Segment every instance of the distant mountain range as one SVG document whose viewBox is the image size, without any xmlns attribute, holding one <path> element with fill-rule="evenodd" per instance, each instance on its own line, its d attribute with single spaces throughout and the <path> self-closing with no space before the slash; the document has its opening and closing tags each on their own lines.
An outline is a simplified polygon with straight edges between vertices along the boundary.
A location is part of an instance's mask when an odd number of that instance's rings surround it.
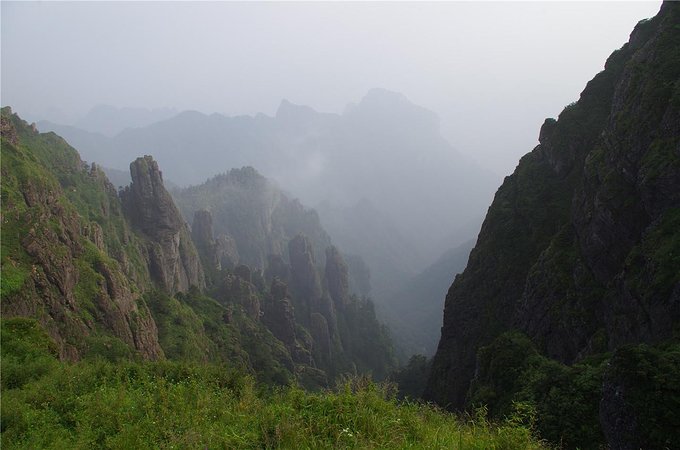
<svg viewBox="0 0 680 450">
<path fill-rule="evenodd" d="M 164 171 L 164 179 L 180 186 L 195 184 L 233 168 L 251 166 L 305 204 L 317 208 L 322 225 L 334 236 L 334 241 L 348 253 L 360 255 L 370 268 L 374 296 L 377 302 L 389 305 L 390 300 L 386 293 L 391 292 L 406 279 L 416 276 L 446 251 L 474 238 L 498 180 L 454 149 L 440 134 L 438 118 L 434 113 L 412 103 L 403 95 L 381 89 L 372 89 L 359 103 L 349 105 L 342 114 L 319 113 L 308 107 L 282 101 L 274 118 L 265 115 L 229 117 L 218 114 L 207 115 L 194 111 L 186 111 L 154 123 L 124 130 L 112 137 L 105 136 L 92 118 L 85 129 L 42 122 L 37 125 L 44 131 L 55 131 L 81 152 L 85 160 L 97 162 L 119 183 L 125 179 L 120 174 L 138 154 L 153 154 Z"/>
</svg>

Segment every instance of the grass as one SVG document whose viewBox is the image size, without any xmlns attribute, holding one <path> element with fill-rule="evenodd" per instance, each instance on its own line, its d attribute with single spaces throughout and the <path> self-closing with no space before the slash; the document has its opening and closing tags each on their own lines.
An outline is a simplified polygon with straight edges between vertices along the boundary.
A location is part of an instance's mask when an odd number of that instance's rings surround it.
<svg viewBox="0 0 680 450">
<path fill-rule="evenodd" d="M 239 370 L 225 366 L 163 361 L 151 362 L 88 360 L 73 364 L 59 362 L 53 354 L 53 346 L 36 322 L 26 319 L 3 320 L 2 387 L 2 447 L 8 449 L 66 448 L 70 449 L 109 448 L 202 448 L 397 448 L 538 449 L 544 446 L 531 436 L 530 427 L 519 414 L 501 423 L 488 422 L 484 409 L 473 416 L 456 416 L 426 404 L 396 401 L 393 387 L 386 384 L 376 384 L 365 378 L 344 379 L 334 390 L 310 393 L 295 386 L 273 388 L 257 384 L 252 377 Z M 27 359 L 19 358 L 20 353 L 42 361 L 41 370 L 7 385 L 6 373 L 11 373 Z"/>
</svg>

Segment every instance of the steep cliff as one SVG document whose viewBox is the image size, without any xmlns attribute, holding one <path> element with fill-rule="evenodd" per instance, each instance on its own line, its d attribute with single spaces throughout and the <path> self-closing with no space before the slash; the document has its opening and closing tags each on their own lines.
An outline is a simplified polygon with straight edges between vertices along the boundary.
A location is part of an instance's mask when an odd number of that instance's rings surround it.
<svg viewBox="0 0 680 450">
<path fill-rule="evenodd" d="M 115 190 L 98 168 L 84 164 L 74 150 L 53 133 L 40 134 L 6 107 L 2 109 L 2 316 L 29 316 L 37 318 L 58 344 L 60 356 L 66 359 L 79 359 L 103 341 L 120 341 L 139 352 L 145 358 L 159 358 L 164 355 L 157 338 L 156 325 L 144 301 L 140 297 L 140 288 L 148 283 L 149 275 L 137 247 L 137 240 L 125 222 Z"/>
<path fill-rule="evenodd" d="M 541 128 L 538 147 L 522 158 L 514 173 L 506 179 L 496 194 L 464 272 L 456 278 L 447 295 L 442 333 L 425 396 L 449 408 L 460 408 L 473 399 L 484 398 L 487 403 L 495 403 L 508 392 L 493 389 L 493 365 L 484 364 L 508 349 L 496 339 L 511 329 L 527 335 L 540 354 L 564 364 L 580 363 L 588 356 L 616 350 L 627 344 L 647 343 L 656 345 L 677 336 L 680 316 L 680 106 L 680 4 L 667 2 L 655 18 L 638 23 L 627 44 L 610 56 L 603 71 L 589 82 L 577 102 L 565 108 L 557 120 L 547 119 Z"/>
<path fill-rule="evenodd" d="M 132 183 L 121 192 L 121 198 L 126 215 L 135 229 L 148 238 L 146 249 L 150 271 L 153 281 L 163 289 L 171 293 L 187 291 L 190 286 L 205 287 L 204 274 L 195 248 L 186 225 L 172 198 L 163 185 L 163 178 L 158 166 L 151 156 L 139 157 L 130 164 Z"/>
</svg>

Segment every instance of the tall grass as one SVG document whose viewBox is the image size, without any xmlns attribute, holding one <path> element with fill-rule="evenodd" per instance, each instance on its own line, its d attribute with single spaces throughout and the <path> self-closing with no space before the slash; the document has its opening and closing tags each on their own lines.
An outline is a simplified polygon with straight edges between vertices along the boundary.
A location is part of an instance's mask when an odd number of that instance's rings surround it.
<svg viewBox="0 0 680 450">
<path fill-rule="evenodd" d="M 532 437 L 528 427 L 513 421 L 497 424 L 489 423 L 483 415 L 458 417 L 428 405 L 413 403 L 398 403 L 389 387 L 364 380 L 347 380 L 335 390 L 321 393 L 309 393 L 297 387 L 270 389 L 257 385 L 251 377 L 222 367 L 190 365 L 170 362 L 114 364 L 102 361 L 58 365 L 51 373 L 17 388 L 4 390 L 2 398 L 2 448 L 70 448 L 75 449 L 114 448 L 412 448 L 518 449 L 542 448 Z"/>
<path fill-rule="evenodd" d="M 364 448 L 540 449 L 543 445 L 531 436 L 531 422 L 522 413 L 502 423 L 489 423 L 483 409 L 473 416 L 454 416 L 431 405 L 397 401 L 394 387 L 389 384 L 377 384 L 365 377 L 343 379 L 334 390 L 310 393 L 296 386 L 275 388 L 257 383 L 252 376 L 234 368 L 199 363 L 162 361 L 157 362 L 111 361 L 97 359 L 71 363 L 58 362 L 49 341 L 35 322 L 23 319 L 3 320 L 1 424 L 2 449 L 95 449 L 157 449 Z M 30 360 L 40 361 L 39 365 L 27 366 L 37 370 L 21 370 Z"/>
</svg>

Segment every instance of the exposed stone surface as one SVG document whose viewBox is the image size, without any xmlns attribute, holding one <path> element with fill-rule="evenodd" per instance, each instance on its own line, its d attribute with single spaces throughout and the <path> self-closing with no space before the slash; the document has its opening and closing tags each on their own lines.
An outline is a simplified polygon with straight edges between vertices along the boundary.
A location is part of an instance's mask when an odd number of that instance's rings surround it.
<svg viewBox="0 0 680 450">
<path fill-rule="evenodd" d="M 218 235 L 215 241 L 216 249 L 215 247 L 216 256 L 220 264 L 220 268 L 229 270 L 234 268 L 239 263 L 239 256 L 237 247 L 235 241 L 232 237 L 223 233 Z"/>
<path fill-rule="evenodd" d="M 290 278 L 290 287 L 296 299 L 299 303 L 300 308 L 306 316 L 307 321 L 311 312 L 320 312 L 320 307 L 322 292 L 321 283 L 315 265 L 315 258 L 309 241 L 304 235 L 299 234 L 289 242 L 289 257 L 291 269 Z"/>
<path fill-rule="evenodd" d="M 243 269 L 239 275 L 235 274 L 224 274 L 217 286 L 215 294 L 216 298 L 225 304 L 231 303 L 240 304 L 249 317 L 254 320 L 259 320 L 261 316 L 261 307 L 259 298 L 257 294 L 257 289 L 250 282 L 250 272 L 248 266 L 242 265 L 241 268 Z"/>
<path fill-rule="evenodd" d="M 18 141 L 16 130 L 9 118 L 3 115 L 0 119 L 0 134 L 5 140 L 13 145 L 17 145 Z M 8 113 L 11 114 L 11 109 L 8 109 Z"/>
<path fill-rule="evenodd" d="M 296 344 L 296 336 L 295 329 L 296 327 L 294 309 L 288 294 L 286 285 L 277 279 L 274 279 L 271 284 L 269 297 L 266 302 L 263 317 L 263 322 L 274 335 L 285 344 L 287 348 L 292 350 Z"/>
<path fill-rule="evenodd" d="M 164 356 L 158 341 L 156 326 L 146 305 L 138 300 L 139 294 L 134 292 L 123 268 L 107 254 L 102 228 L 97 222 L 89 222 L 75 212 L 72 205 L 67 205 L 66 194 L 50 173 L 41 178 L 23 174 L 23 178 L 17 178 L 17 172 L 11 170 L 19 161 L 27 165 L 34 164 L 33 171 L 44 170 L 46 175 L 52 167 L 38 157 L 28 161 L 18 154 L 4 147 L 8 143 L 16 144 L 20 142 L 28 149 L 34 145 L 51 146 L 54 156 L 70 162 L 57 168 L 67 174 L 84 172 L 90 176 L 80 187 L 94 190 L 101 189 L 104 194 L 99 214 L 106 219 L 123 219 L 111 207 L 119 208 L 115 190 L 110 190 L 110 183 L 102 184 L 96 170 L 89 171 L 72 148 L 53 134 L 39 134 L 15 115 L 7 115 L 3 109 L 3 163 L 2 170 L 3 186 L 18 186 L 20 199 L 8 190 L 7 202 L 3 202 L 3 233 L 17 233 L 18 245 L 31 261 L 30 270 L 20 289 L 9 292 L 2 297 L 2 313 L 3 317 L 26 316 L 37 318 L 56 342 L 62 359 L 77 360 L 86 348 L 85 340 L 96 330 L 104 330 L 139 352 L 142 357 L 156 359 Z M 3 255 L 3 276 L 7 264 L 20 265 L 9 255 Z M 13 138 L 5 141 L 5 132 Z M 124 225 L 116 231 L 126 232 Z M 23 205 L 14 204 L 18 199 Z M 12 252 L 20 251 L 12 246 Z"/>
<path fill-rule="evenodd" d="M 327 285 L 329 294 L 336 307 L 341 308 L 345 307 L 349 301 L 349 286 L 348 267 L 339 251 L 334 245 L 326 249 L 326 255 L 325 278 Z"/>
<path fill-rule="evenodd" d="M 121 192 L 125 212 L 133 226 L 144 234 L 149 240 L 147 248 L 149 268 L 153 281 L 169 293 L 186 292 L 190 286 L 205 287 L 205 281 L 203 272 L 196 249 L 191 241 L 187 227 L 173 201 L 163 184 L 162 174 L 151 155 L 139 158 L 130 164 L 132 183 Z"/>
<path fill-rule="evenodd" d="M 323 290 L 319 274 L 315 265 L 314 255 L 309 240 L 303 235 L 298 235 L 289 242 L 289 256 L 291 264 L 291 287 L 297 301 L 296 309 L 301 310 L 305 316 L 315 313 L 320 313 L 325 317 L 331 338 L 335 338 L 337 330 L 337 320 L 335 306 L 327 291 Z"/>
<path fill-rule="evenodd" d="M 323 361 L 327 364 L 331 356 L 331 336 L 326 318 L 321 313 L 312 313 L 310 317 L 310 331 L 315 344 L 314 353 L 318 358 L 319 360 Z"/>
<path fill-rule="evenodd" d="M 238 262 L 249 265 L 253 269 L 265 269 L 271 254 L 285 255 L 288 242 L 299 233 L 304 233 L 313 245 L 313 251 L 319 252 L 314 256 L 318 261 L 323 255 L 323 251 L 330 243 L 330 238 L 321 226 L 317 213 L 313 210 L 305 208 L 298 200 L 290 198 L 252 167 L 242 167 L 214 177 L 200 185 L 174 192 L 177 202 L 185 217 L 192 218 L 195 210 L 208 209 L 212 212 L 215 236 L 224 234 L 233 238 L 238 256 Z"/>
</svg>

